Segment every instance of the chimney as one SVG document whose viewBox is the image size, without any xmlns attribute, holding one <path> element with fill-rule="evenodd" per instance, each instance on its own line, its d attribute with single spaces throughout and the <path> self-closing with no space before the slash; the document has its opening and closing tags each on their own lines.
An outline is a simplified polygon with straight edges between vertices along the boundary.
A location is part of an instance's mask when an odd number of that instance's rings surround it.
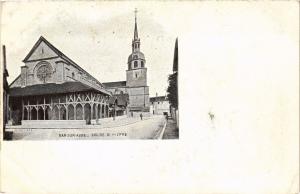
<svg viewBox="0 0 300 194">
<path fill-rule="evenodd" d="M 156 91 L 156 97 L 158 97 L 158 93 Z"/>
</svg>

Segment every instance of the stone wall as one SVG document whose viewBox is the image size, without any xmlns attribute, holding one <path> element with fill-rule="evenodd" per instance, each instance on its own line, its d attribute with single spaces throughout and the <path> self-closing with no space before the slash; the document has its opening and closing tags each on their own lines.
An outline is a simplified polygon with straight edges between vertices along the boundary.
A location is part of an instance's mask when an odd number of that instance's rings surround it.
<svg viewBox="0 0 300 194">
<path fill-rule="evenodd" d="M 132 107 L 145 107 L 149 109 L 150 104 L 149 99 L 149 87 L 147 86 L 143 87 L 137 87 L 129 88 L 127 89 L 129 96 L 129 102 L 130 100 L 129 108 Z"/>
<path fill-rule="evenodd" d="M 11 87 L 17 87 L 24 86 L 22 87 L 39 84 L 43 84 L 44 82 L 37 77 L 37 71 L 39 67 L 45 64 L 49 65 L 51 68 L 51 75 L 47 81 L 47 83 L 61 83 L 68 80 L 66 78 L 65 66 L 68 66 L 59 58 L 54 58 L 56 59 L 51 59 L 38 61 L 34 61 L 25 63 L 25 64 L 26 65 L 21 67 L 21 74 L 19 78 L 13 83 Z"/>
<path fill-rule="evenodd" d="M 140 69 L 127 70 L 126 73 L 126 84 L 129 88 L 130 87 L 147 86 L 147 68 L 138 68 Z"/>
<path fill-rule="evenodd" d="M 21 68 L 21 76 L 13 83 L 11 87 L 24 87 L 39 84 L 45 83 L 37 77 L 37 71 L 39 67 L 45 64 L 49 65 L 51 68 L 51 75 L 49 79 L 47 79 L 46 83 L 54 83 L 59 84 L 64 82 L 73 81 L 79 81 L 97 89 L 101 89 L 102 87 L 97 80 L 88 74 L 74 66 L 62 59 L 58 57 L 58 58 L 43 60 L 28 62 L 23 66 Z"/>
</svg>

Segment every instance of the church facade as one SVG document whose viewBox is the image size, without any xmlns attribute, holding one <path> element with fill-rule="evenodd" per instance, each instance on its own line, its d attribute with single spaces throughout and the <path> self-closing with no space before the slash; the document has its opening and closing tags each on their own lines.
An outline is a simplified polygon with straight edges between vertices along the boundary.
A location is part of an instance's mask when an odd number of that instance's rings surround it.
<svg viewBox="0 0 300 194">
<path fill-rule="evenodd" d="M 138 35 L 137 22 L 136 15 L 135 18 L 134 36 L 132 42 L 132 53 L 128 56 L 126 75 L 126 81 L 110 82 L 103 83 L 107 90 L 111 91 L 113 93 L 125 93 L 129 95 L 128 111 L 132 113 L 135 112 L 149 112 L 150 108 L 149 93 L 149 87 L 147 84 L 147 73 L 146 62 L 144 54 L 141 52 L 140 47 L 141 43 L 140 39 Z"/>
<path fill-rule="evenodd" d="M 10 86 L 9 93 L 9 119 L 12 124 L 24 124 L 28 123 L 33 124 L 32 122 L 36 120 L 40 123 L 44 120 L 76 120 L 89 123 L 93 120 L 97 121 L 101 118 L 109 117 L 109 98 L 112 96 L 110 92 L 106 90 L 102 83 L 101 83 L 51 44 L 44 37 L 40 37 L 29 53 L 23 61 L 25 65 L 21 67 L 21 73 L 13 82 Z"/>
</svg>

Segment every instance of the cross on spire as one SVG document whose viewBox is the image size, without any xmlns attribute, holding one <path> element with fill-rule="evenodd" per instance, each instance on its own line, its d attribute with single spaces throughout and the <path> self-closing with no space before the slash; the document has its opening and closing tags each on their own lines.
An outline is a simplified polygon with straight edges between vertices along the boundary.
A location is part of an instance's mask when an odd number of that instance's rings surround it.
<svg viewBox="0 0 300 194">
<path fill-rule="evenodd" d="M 135 21 L 136 23 L 137 13 L 138 11 L 136 7 L 134 11 L 135 13 Z"/>
</svg>

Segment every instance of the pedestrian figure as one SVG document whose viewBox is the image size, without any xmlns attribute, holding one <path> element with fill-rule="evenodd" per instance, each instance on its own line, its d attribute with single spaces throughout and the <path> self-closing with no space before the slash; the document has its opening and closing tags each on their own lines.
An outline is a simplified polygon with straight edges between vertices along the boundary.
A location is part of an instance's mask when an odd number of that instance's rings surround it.
<svg viewBox="0 0 300 194">
<path fill-rule="evenodd" d="M 143 120 L 143 116 L 141 112 L 140 116 L 141 120 Z"/>
</svg>

